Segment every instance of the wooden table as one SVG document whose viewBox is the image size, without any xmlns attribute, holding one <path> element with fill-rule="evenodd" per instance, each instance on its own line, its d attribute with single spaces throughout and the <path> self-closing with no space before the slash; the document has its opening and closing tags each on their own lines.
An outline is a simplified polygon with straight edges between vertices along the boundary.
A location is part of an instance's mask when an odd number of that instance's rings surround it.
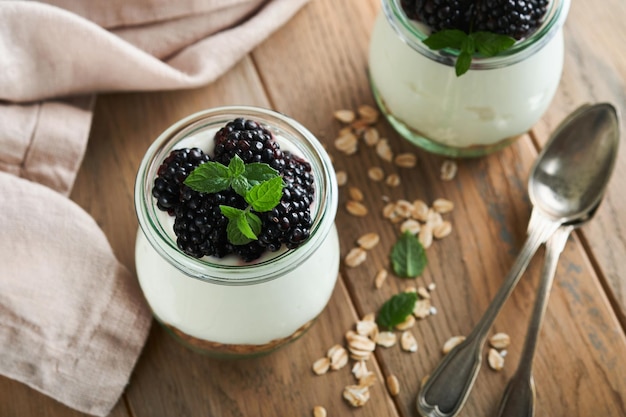
<svg viewBox="0 0 626 417">
<path fill-rule="evenodd" d="M 566 26 L 566 60 L 561 84 L 549 111 L 530 133 L 505 150 L 485 158 L 459 161 L 459 173 L 453 181 L 441 181 L 438 173 L 444 158 L 423 152 L 404 141 L 382 120 L 376 125 L 397 152 L 415 152 L 418 156 L 417 168 L 397 170 L 402 182 L 396 189 L 369 180 L 363 167 L 381 162 L 372 150 L 363 146 L 355 156 L 344 156 L 331 146 L 341 125 L 331 116 L 335 110 L 373 103 L 367 79 L 367 56 L 370 31 L 379 7 L 379 0 L 314 0 L 283 28 L 212 85 L 192 91 L 100 95 L 97 102 L 89 146 L 71 198 L 88 211 L 103 228 L 121 262 L 134 271 L 134 243 L 137 224 L 133 207 L 133 185 L 138 164 L 150 142 L 172 123 L 189 114 L 213 106 L 236 104 L 258 105 L 282 111 L 302 122 L 329 147 L 337 169 L 348 172 L 348 184 L 368 191 L 364 203 L 371 209 L 367 218 L 354 218 L 343 209 L 348 197 L 345 187 L 340 190 L 340 208 L 337 218 L 343 256 L 362 233 L 376 231 L 383 240 L 359 268 L 343 268 L 333 297 L 316 324 L 301 340 L 272 355 L 256 359 L 222 362 L 193 353 L 170 338 L 159 325 L 154 325 L 125 393 L 113 411 L 112 417 L 253 416 L 308 416 L 315 405 L 325 406 L 329 416 L 415 416 L 415 397 L 422 378 L 430 373 L 442 356 L 441 346 L 449 337 L 468 333 L 493 297 L 523 242 L 530 209 L 525 183 L 531 164 L 551 131 L 569 112 L 586 102 L 611 101 L 626 116 L 626 60 L 620 40 L 626 39 L 626 4 L 621 0 L 605 0 L 600 8 L 593 0 L 574 0 Z M 626 175 L 626 152 L 623 145 L 613 181 L 595 220 L 571 237 L 560 262 L 542 331 L 534 368 L 538 391 L 538 416 L 626 416 L 626 196 L 623 179 Z M 432 301 L 439 313 L 417 323 L 412 330 L 419 342 L 419 352 L 408 354 L 397 347 L 378 350 L 368 365 L 377 372 L 380 381 L 372 388 L 370 401 L 360 409 L 352 409 L 342 398 L 343 387 L 355 382 L 348 368 L 320 376 L 312 374 L 311 365 L 333 344 L 343 342 L 343 335 L 361 315 L 377 310 L 386 299 L 410 285 L 422 285 L 436 283 Z M 388 266 L 388 254 L 398 230 L 381 216 L 383 194 L 391 198 L 425 199 L 428 203 L 441 196 L 455 202 L 455 210 L 446 217 L 453 223 L 453 233 L 427 250 L 429 266 L 421 279 L 407 281 L 391 276 L 379 291 L 372 286 L 376 270 Z M 502 372 L 494 372 L 484 364 L 462 416 L 493 416 L 507 380 L 517 365 L 543 256 L 537 256 L 498 318 L 493 331 L 507 332 L 512 339 Z M 14 381 L 0 377 L 0 414 L 5 417 L 82 415 Z M 389 396 L 382 382 L 388 374 L 396 374 L 402 387 L 398 397 Z M 391 172 L 393 165 L 382 165 Z"/>
</svg>

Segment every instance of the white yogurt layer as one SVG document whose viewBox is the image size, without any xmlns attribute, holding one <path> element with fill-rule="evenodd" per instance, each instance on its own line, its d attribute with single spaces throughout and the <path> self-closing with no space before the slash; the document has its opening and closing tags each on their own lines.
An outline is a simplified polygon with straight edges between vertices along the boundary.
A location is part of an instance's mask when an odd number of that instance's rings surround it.
<svg viewBox="0 0 626 417">
<path fill-rule="evenodd" d="M 339 243 L 337 231 L 334 224 L 327 236 L 316 251 L 305 261 L 294 269 L 276 279 L 258 284 L 233 286 L 210 283 L 185 275 L 160 256 L 140 230 L 136 242 L 136 269 L 140 285 L 148 302 L 157 318 L 191 336 L 208 341 L 227 344 L 264 344 L 273 340 L 290 336 L 306 323 L 318 316 L 328 302 L 336 282 L 339 264 Z M 213 129 L 182 141 L 176 148 L 197 147 L 204 149 L 212 149 Z M 234 256 L 224 259 L 213 258 L 211 262 L 232 265 L 240 262 Z M 173 217 L 163 212 L 158 212 L 159 221 L 173 225 Z M 297 151 L 277 137 L 282 150 Z M 279 254 L 265 254 L 265 260 Z M 175 241 L 172 228 L 168 227 L 172 237 Z"/>
<path fill-rule="evenodd" d="M 537 122 L 549 105 L 557 88 L 561 75 L 563 59 L 563 41 L 561 29 L 543 48 L 522 61 L 505 67 L 490 69 L 472 69 L 460 77 L 456 77 L 454 68 L 427 58 L 407 45 L 398 35 L 381 12 L 376 20 L 370 44 L 369 69 L 372 82 L 388 113 L 417 134 L 444 145 L 453 147 L 487 146 L 526 132 Z"/>
</svg>

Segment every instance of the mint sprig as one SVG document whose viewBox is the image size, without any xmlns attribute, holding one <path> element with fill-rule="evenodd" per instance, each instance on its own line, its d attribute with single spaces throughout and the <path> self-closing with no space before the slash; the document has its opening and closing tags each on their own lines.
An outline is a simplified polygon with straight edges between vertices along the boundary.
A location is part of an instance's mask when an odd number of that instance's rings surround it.
<svg viewBox="0 0 626 417">
<path fill-rule="evenodd" d="M 491 57 L 509 49 L 514 45 L 515 39 L 509 36 L 492 33 L 484 31 L 472 32 L 468 34 L 458 29 L 446 29 L 432 34 L 423 41 L 430 49 L 437 50 L 448 48 L 460 50 L 455 65 L 455 71 L 457 78 L 469 70 L 473 57 L 476 52 L 485 57 Z"/>
<path fill-rule="evenodd" d="M 382 305 L 377 315 L 376 320 L 379 326 L 392 330 L 397 325 L 404 322 L 413 311 L 416 303 L 418 299 L 418 295 L 414 292 L 403 292 L 393 296 Z"/>
<path fill-rule="evenodd" d="M 230 243 L 237 245 L 247 244 L 253 240 L 257 240 L 262 228 L 262 221 L 252 210 L 258 213 L 272 210 L 281 201 L 284 184 L 278 172 L 265 163 L 253 163 L 247 164 L 236 154 L 227 167 L 220 163 L 211 161 L 202 164 L 195 168 L 185 180 L 184 184 L 196 191 L 206 193 L 216 193 L 231 188 L 238 194 L 243 196 L 248 205 L 245 209 L 241 209 L 225 205 L 220 205 L 220 211 L 228 219 L 227 230 L 227 237 Z"/>
<path fill-rule="evenodd" d="M 393 269 L 395 274 L 402 278 L 414 278 L 420 276 L 423 272 L 427 264 L 427 258 L 424 248 L 416 236 L 407 231 L 402 234 L 392 248 L 390 256 Z"/>
</svg>

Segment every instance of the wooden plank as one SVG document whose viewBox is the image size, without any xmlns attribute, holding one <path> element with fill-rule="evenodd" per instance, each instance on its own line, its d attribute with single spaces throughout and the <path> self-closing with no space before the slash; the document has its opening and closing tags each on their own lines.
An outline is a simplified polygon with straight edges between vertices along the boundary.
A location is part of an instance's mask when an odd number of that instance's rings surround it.
<svg viewBox="0 0 626 417">
<path fill-rule="evenodd" d="M 310 4 L 301 14 L 310 16 L 289 23 L 298 30 L 286 29 L 253 53 L 255 62 L 276 108 L 290 113 L 318 134 L 332 152 L 336 168 L 347 171 L 350 185 L 366 191 L 365 202 L 371 212 L 366 218 L 354 218 L 341 209 L 336 220 L 340 230 L 342 254 L 346 254 L 362 233 L 376 231 L 382 236 L 381 244 L 368 254 L 367 262 L 355 269 L 345 269 L 344 280 L 360 314 L 376 311 L 387 298 L 411 285 L 438 284 L 432 298 L 440 313 L 419 323 L 414 330 L 420 344 L 419 354 L 413 356 L 396 349 L 379 350 L 383 373 L 397 374 L 404 387 L 397 403 L 403 416 L 414 415 L 414 399 L 421 379 L 430 372 L 441 357 L 440 348 L 450 336 L 468 333 L 482 314 L 514 260 L 525 236 L 530 207 L 526 191 L 527 174 L 536 154 L 528 136 L 504 151 L 483 159 L 462 161 L 458 177 L 450 182 L 439 181 L 442 158 L 416 150 L 398 137 L 385 122 L 378 123 L 383 136 L 388 138 L 396 152 L 412 151 L 418 154 L 419 166 L 412 170 L 400 170 L 381 162 L 372 150 L 363 147 L 353 156 L 347 157 L 333 150 L 332 142 L 340 127 L 331 117 L 333 110 L 372 102 L 366 78 L 368 37 L 376 8 L 373 2 L 361 7 L 318 1 Z M 626 387 L 624 377 L 611 369 L 625 369 L 626 344 L 624 334 L 578 241 L 572 238 L 563 257 L 540 344 L 535 374 L 540 388 L 538 409 L 540 414 L 586 416 L 595 410 L 598 398 L 602 399 L 602 412 L 616 417 L 625 413 L 623 397 Z M 422 198 L 429 203 L 440 196 L 452 199 L 457 207 L 450 217 L 454 225 L 454 233 L 428 250 L 429 266 L 423 277 L 415 281 L 404 281 L 392 276 L 379 292 L 373 288 L 374 275 L 381 268 L 389 268 L 388 253 L 399 232 L 379 216 L 384 204 L 381 195 L 393 200 Z M 522 344 L 535 286 L 541 266 L 541 257 L 536 257 L 523 281 L 497 320 L 494 330 L 509 332 L 514 341 L 505 371 L 497 373 L 485 368 L 478 379 L 475 391 L 463 412 L 464 416 L 493 414 L 508 378 L 513 372 Z M 367 179 L 365 168 L 379 164 L 388 172 L 399 172 L 403 184 L 393 189 Z M 295 57 L 298 65 L 283 67 L 282 60 L 284 56 Z M 340 204 L 344 204 L 348 198 L 345 188 L 340 191 Z M 346 21 L 358 21 L 362 26 L 345 25 Z M 285 87 L 288 79 L 298 79 L 297 83 Z M 315 98 L 309 93 L 313 87 L 316 92 Z M 327 16 L 323 22 L 316 16 Z"/>
<path fill-rule="evenodd" d="M 537 139 L 541 144 L 546 141 L 550 133 L 567 114 L 584 103 L 609 102 L 616 106 L 621 116 L 621 128 L 623 137 L 626 130 L 624 119 L 626 112 L 626 56 L 620 41 L 626 38 L 626 27 L 623 22 L 626 15 L 626 3 L 618 0 L 606 0 L 601 8 L 591 0 L 573 1 L 565 27 L 565 40 L 566 50 L 564 71 L 561 83 L 548 113 L 536 127 Z M 626 282 L 623 278 L 626 274 L 626 241 L 622 233 L 626 228 L 626 192 L 621 180 L 626 174 L 626 152 L 622 143 L 613 179 L 609 187 L 607 195 L 594 220 L 581 230 L 587 245 L 593 253 L 595 263 L 612 294 L 622 326 L 626 328 Z"/>
</svg>

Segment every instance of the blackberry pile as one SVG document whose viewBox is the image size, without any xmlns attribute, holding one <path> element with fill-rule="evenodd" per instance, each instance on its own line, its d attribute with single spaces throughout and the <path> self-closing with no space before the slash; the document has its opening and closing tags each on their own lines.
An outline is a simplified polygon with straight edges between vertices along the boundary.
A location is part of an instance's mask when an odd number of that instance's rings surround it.
<svg viewBox="0 0 626 417">
<path fill-rule="evenodd" d="M 311 166 L 307 161 L 289 152 L 281 151 L 271 132 L 252 120 L 237 118 L 227 124 L 216 133 L 212 159 L 198 148 L 173 150 L 159 168 L 152 191 L 158 208 L 175 216 L 174 227 L 178 247 L 188 255 L 198 258 L 205 256 L 223 257 L 233 253 L 248 262 L 258 259 L 265 251 L 279 251 L 283 245 L 290 249 L 296 248 L 309 237 L 312 224 L 310 209 L 315 189 Z M 257 239 L 243 245 L 232 245 L 227 238 L 228 219 L 221 213 L 219 205 L 227 205 L 241 209 L 247 208 L 246 200 L 231 189 L 215 193 L 202 193 L 189 188 L 183 182 L 194 168 L 207 161 L 215 161 L 227 166 L 234 155 L 238 155 L 245 163 L 259 162 L 266 163 L 279 172 L 285 184 L 280 203 L 271 211 L 260 213 L 253 212 L 262 220 L 262 229 Z"/>
<path fill-rule="evenodd" d="M 407 16 L 412 19 L 418 20 L 429 26 L 435 32 L 446 29 L 458 29 L 467 32 L 485 31 L 510 36 L 518 40 L 527 36 L 539 27 L 547 10 L 549 0 L 401 0 L 401 4 Z"/>
</svg>

